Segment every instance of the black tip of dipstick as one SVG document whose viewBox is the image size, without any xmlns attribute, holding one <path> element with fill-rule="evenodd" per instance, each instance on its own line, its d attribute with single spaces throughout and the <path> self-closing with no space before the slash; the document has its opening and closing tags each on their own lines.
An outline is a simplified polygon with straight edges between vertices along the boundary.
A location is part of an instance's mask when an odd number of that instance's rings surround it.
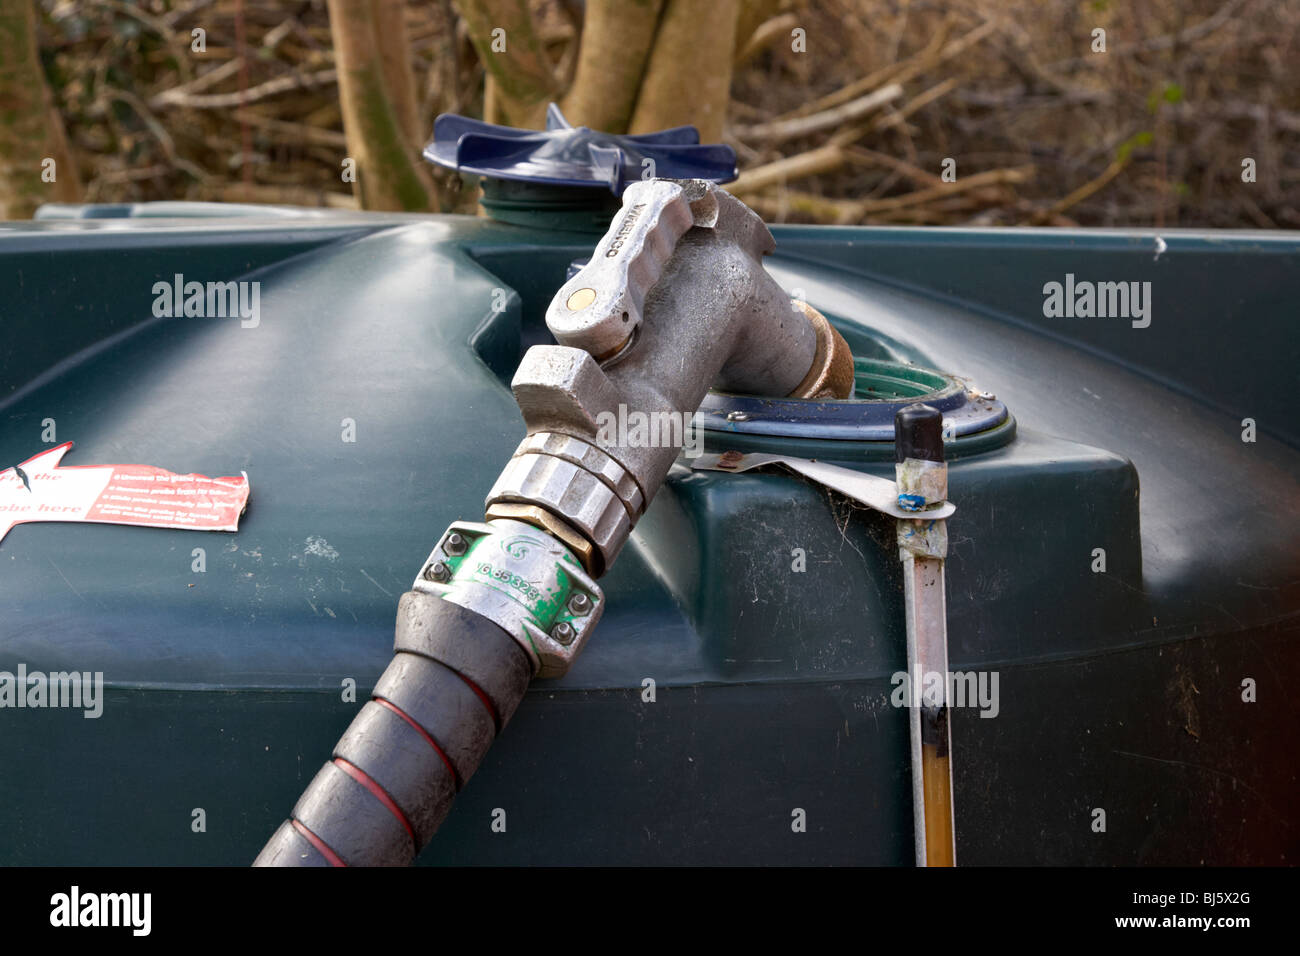
<svg viewBox="0 0 1300 956">
<path fill-rule="evenodd" d="M 944 462 L 943 431 L 942 413 L 938 410 L 925 404 L 913 404 L 898 410 L 895 416 L 895 443 L 896 461 L 901 462 L 909 458 L 913 459 L 940 462 Z"/>
</svg>

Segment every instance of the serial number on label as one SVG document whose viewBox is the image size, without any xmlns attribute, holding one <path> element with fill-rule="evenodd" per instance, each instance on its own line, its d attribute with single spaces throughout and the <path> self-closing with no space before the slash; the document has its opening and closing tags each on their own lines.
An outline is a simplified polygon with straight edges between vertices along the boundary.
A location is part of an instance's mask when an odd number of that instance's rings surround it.
<svg viewBox="0 0 1300 956">
<path fill-rule="evenodd" d="M 530 600 L 539 601 L 543 597 L 541 590 L 514 572 L 501 568 L 495 568 L 489 563 L 484 562 L 476 565 L 476 574 L 501 582 L 519 591 Z"/>
</svg>

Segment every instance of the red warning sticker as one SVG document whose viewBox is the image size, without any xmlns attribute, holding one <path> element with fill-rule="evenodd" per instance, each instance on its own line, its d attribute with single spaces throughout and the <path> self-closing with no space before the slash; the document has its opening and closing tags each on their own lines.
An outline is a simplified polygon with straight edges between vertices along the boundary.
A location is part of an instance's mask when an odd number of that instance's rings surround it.
<svg viewBox="0 0 1300 956">
<path fill-rule="evenodd" d="M 0 473 L 0 540 L 15 524 L 39 521 L 70 521 L 214 531 L 235 531 L 251 490 L 247 476 L 211 478 L 196 474 L 179 475 L 153 466 L 125 464 L 60 467 L 59 463 L 74 443 L 65 442 Z"/>
</svg>

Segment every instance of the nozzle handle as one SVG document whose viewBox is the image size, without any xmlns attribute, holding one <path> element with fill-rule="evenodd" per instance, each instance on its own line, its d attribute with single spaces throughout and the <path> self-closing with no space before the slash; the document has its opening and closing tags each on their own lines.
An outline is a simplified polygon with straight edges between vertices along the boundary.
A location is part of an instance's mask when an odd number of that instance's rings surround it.
<svg viewBox="0 0 1300 956">
<path fill-rule="evenodd" d="M 654 179 L 635 182 L 625 190 L 622 207 L 585 266 L 559 289 L 546 313 L 546 323 L 561 345 L 584 349 L 601 361 L 619 352 L 641 321 L 646 295 L 659 279 L 680 238 L 695 225 L 711 227 L 717 220 L 717 203 L 711 184 Z"/>
</svg>

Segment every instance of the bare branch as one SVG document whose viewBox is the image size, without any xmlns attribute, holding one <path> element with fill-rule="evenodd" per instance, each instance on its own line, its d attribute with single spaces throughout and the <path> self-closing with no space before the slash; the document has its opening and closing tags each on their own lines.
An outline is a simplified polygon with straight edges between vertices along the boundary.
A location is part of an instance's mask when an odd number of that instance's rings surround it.
<svg viewBox="0 0 1300 956">
<path fill-rule="evenodd" d="M 780 142 L 809 135 L 855 121 L 886 104 L 902 96 L 904 90 L 897 84 L 891 84 L 842 105 L 808 116 L 751 126 L 741 126 L 734 129 L 735 135 L 749 142 Z"/>
</svg>

